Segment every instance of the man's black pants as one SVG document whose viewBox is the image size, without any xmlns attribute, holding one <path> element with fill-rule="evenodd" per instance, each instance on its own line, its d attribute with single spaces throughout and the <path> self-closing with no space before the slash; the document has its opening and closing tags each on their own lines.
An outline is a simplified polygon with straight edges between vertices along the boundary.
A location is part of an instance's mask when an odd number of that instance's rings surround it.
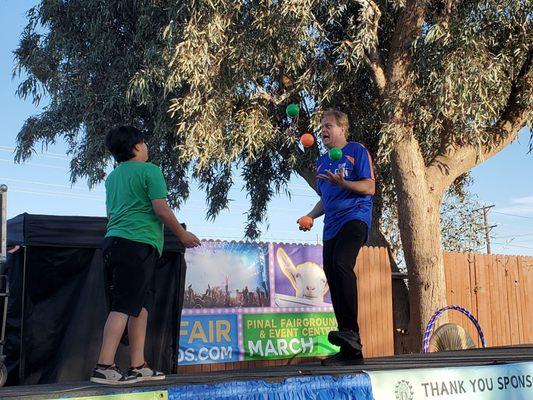
<svg viewBox="0 0 533 400">
<path fill-rule="evenodd" d="M 356 350 L 361 350 L 358 321 L 358 306 L 357 285 L 356 276 L 354 270 L 357 256 L 361 247 L 364 243 L 367 235 L 367 226 L 364 222 L 357 220 L 353 220 L 344 224 L 335 237 L 323 242 L 323 265 L 330 291 L 333 306 L 338 325 L 339 331 L 349 331 L 353 332 L 355 345 Z"/>
</svg>

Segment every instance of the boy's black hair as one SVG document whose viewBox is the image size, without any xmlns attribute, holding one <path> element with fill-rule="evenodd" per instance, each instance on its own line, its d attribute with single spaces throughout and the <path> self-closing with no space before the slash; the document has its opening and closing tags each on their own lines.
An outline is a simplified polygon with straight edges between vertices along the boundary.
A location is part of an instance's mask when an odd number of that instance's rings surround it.
<svg viewBox="0 0 533 400">
<path fill-rule="evenodd" d="M 143 141 L 144 140 L 144 136 L 141 131 L 134 127 L 130 126 L 119 126 L 113 128 L 106 134 L 105 143 L 106 148 L 110 151 L 117 163 L 127 161 L 134 157 L 133 149 L 135 145 Z"/>
</svg>

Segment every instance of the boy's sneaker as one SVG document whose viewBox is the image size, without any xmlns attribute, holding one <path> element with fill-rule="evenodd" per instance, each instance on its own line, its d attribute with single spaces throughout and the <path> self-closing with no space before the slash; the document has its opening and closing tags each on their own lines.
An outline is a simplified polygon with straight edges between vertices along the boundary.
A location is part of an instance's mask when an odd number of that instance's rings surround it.
<svg viewBox="0 0 533 400">
<path fill-rule="evenodd" d="M 119 368 L 115 365 L 107 366 L 97 365 L 94 369 L 90 381 L 96 383 L 112 385 L 125 385 L 137 382 L 138 380 L 136 375 L 122 373 Z"/>
<path fill-rule="evenodd" d="M 132 376 L 136 377 L 137 381 L 163 380 L 166 378 L 165 374 L 159 371 L 154 370 L 147 365 L 145 362 L 141 367 L 131 367 L 128 371 L 128 375 L 132 375 Z"/>
</svg>

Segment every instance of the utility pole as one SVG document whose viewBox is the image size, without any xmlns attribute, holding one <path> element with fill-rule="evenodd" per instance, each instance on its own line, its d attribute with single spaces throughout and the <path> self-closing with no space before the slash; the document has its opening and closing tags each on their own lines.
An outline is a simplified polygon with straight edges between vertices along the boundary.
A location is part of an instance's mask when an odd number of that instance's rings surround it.
<svg viewBox="0 0 533 400">
<path fill-rule="evenodd" d="M 489 206 L 485 206 L 481 208 L 474 210 L 475 211 L 479 211 L 481 210 L 483 214 L 484 225 L 486 244 L 487 254 L 491 254 L 490 236 L 490 232 L 492 228 L 496 227 L 498 225 L 495 225 L 489 226 L 488 219 L 488 213 L 489 209 L 493 208 L 495 205 L 491 205 Z"/>
<path fill-rule="evenodd" d="M 7 242 L 7 192 L 8 188 L 6 184 L 1 184 L 0 187 L 0 263 L 5 259 L 7 254 L 6 250 Z"/>
</svg>

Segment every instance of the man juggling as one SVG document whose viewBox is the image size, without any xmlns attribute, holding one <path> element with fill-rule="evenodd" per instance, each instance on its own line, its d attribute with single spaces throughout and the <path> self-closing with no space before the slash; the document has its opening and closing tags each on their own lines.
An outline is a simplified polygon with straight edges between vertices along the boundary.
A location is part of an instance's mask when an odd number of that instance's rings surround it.
<svg viewBox="0 0 533 400">
<path fill-rule="evenodd" d="M 333 306 L 338 325 L 338 331 L 329 332 L 328 339 L 331 343 L 340 347 L 340 352 L 321 361 L 323 366 L 358 364 L 363 363 L 362 346 L 359 334 L 357 284 L 354 270 L 357 256 L 361 247 L 367 240 L 371 223 L 372 201 L 375 190 L 375 182 L 371 158 L 366 148 L 358 142 L 347 142 L 349 122 L 346 114 L 333 108 L 324 112 L 321 122 L 321 140 L 329 151 L 320 157 L 316 164 L 319 201 L 309 213 L 297 220 L 301 230 L 307 231 L 311 229 L 315 218 L 325 215 L 323 237 L 323 266 L 329 286 Z"/>
</svg>

